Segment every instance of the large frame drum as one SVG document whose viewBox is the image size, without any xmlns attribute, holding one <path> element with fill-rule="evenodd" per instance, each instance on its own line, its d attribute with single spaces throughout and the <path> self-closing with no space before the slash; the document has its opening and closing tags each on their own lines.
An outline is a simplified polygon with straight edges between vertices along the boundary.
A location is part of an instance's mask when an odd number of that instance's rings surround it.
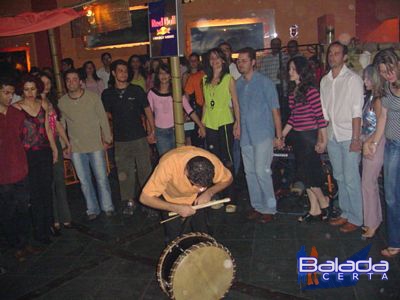
<svg viewBox="0 0 400 300">
<path fill-rule="evenodd" d="M 182 300 L 180 299 L 201 300 L 214 300 L 223 298 L 231 286 L 233 280 L 235 275 L 235 262 L 229 250 L 220 244 L 212 237 L 203 233 L 189 233 L 181 236 L 172 241 L 164 250 L 160 258 L 157 269 L 157 278 L 161 288 L 171 299 Z"/>
</svg>

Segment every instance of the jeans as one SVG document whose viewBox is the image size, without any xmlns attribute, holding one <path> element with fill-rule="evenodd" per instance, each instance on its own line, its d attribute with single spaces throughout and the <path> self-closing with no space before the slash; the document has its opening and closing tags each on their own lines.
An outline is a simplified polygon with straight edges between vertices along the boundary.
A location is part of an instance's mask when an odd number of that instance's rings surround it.
<svg viewBox="0 0 400 300">
<path fill-rule="evenodd" d="M 157 142 L 156 143 L 157 149 L 160 157 L 161 156 L 170 150 L 175 148 L 175 140 L 174 127 L 168 128 L 160 128 L 156 127 L 155 134 Z"/>
<path fill-rule="evenodd" d="M 247 145 L 241 147 L 245 173 L 252 207 L 257 211 L 263 214 L 276 214 L 276 200 L 275 198 L 272 180 L 272 174 L 271 165 L 273 157 L 273 139 L 267 139 L 264 141 L 255 145 Z"/>
<path fill-rule="evenodd" d="M 385 144 L 384 163 L 384 183 L 386 206 L 387 229 L 388 235 L 388 247 L 400 248 L 400 177 L 400 140 L 393 140 L 387 139 Z"/>
<path fill-rule="evenodd" d="M 349 149 L 351 141 L 338 142 L 334 139 L 330 139 L 328 142 L 328 153 L 332 165 L 334 178 L 336 179 L 338 185 L 339 201 L 339 205 L 342 211 L 341 217 L 348 219 L 349 222 L 360 227 L 363 223 L 363 211 L 361 191 L 361 182 L 359 169 L 359 165 L 361 157 L 360 153 L 350 152 Z"/>
<path fill-rule="evenodd" d="M 100 211 L 95 189 L 92 182 L 92 175 L 90 170 L 92 170 L 96 181 L 99 197 L 101 209 L 106 212 L 114 210 L 111 197 L 111 191 L 109 181 L 107 176 L 105 154 L 103 150 L 98 150 L 98 151 L 86 153 L 73 153 L 71 158 L 81 184 L 81 188 L 87 204 L 87 214 L 94 214 L 98 215 Z"/>
</svg>

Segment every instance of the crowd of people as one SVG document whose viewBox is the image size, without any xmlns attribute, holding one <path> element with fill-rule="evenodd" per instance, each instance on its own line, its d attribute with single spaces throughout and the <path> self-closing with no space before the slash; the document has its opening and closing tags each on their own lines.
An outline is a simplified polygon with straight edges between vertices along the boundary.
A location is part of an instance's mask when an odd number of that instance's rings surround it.
<svg viewBox="0 0 400 300">
<path fill-rule="evenodd" d="M 71 58 L 61 60 L 65 94 L 57 100 L 52 70 L 32 68 L 30 74 L 21 74 L 16 78 L 7 74 L 0 78 L 0 198 L 0 221 L 6 237 L 18 260 L 40 251 L 30 246 L 30 226 L 33 226 L 33 238 L 45 244 L 51 243 L 51 234 L 57 235 L 62 228 L 72 228 L 64 178 L 64 159 L 70 159 L 76 171 L 86 204 L 87 220 L 96 220 L 102 211 L 108 218 L 116 215 L 107 170 L 109 159 L 115 160 L 124 215 L 131 215 L 139 201 L 153 209 L 175 212 L 183 217 L 190 217 L 187 223 L 177 219 L 165 225 L 167 241 L 188 230 L 207 231 L 206 213 L 192 209 L 193 204 L 203 204 L 213 199 L 229 197 L 232 201 L 224 207 L 228 214 L 237 210 L 237 194 L 234 190 L 237 173 L 243 164 L 252 209 L 246 218 L 262 223 L 272 222 L 277 211 L 271 169 L 274 148 L 281 149 L 289 143 L 293 146 L 298 178 L 304 183 L 311 209 L 297 220 L 306 223 L 324 220 L 346 233 L 362 228 L 364 238 L 372 238 L 382 222 L 382 211 L 379 193 L 378 179 L 383 164 L 388 240 L 388 247 L 381 252 L 386 258 L 400 254 L 400 191 L 399 187 L 400 149 L 400 60 L 393 49 L 382 50 L 374 57 L 374 62 L 365 69 L 362 78 L 346 66 L 348 47 L 334 41 L 327 50 L 327 70 L 323 74 L 314 57 L 308 58 L 299 53 L 296 40 L 289 41 L 287 53 L 282 51 L 280 38 L 271 40 L 271 53 L 257 58 L 255 50 L 249 47 L 238 50 L 238 59 L 233 61 L 231 46 L 225 42 L 201 55 L 193 52 L 181 66 L 183 115 L 194 124 L 186 133 L 187 146 L 175 149 L 174 117 L 170 68 L 166 59 L 153 59 L 145 62 L 141 56 L 133 55 L 126 61 L 119 59 L 113 61 L 110 53 L 101 54 L 102 67 L 97 70 L 92 60 L 86 62 L 77 70 Z M 338 187 L 340 216 L 331 217 L 329 199 L 323 192 L 324 183 L 320 155 L 327 150 Z M 157 148 L 159 161 L 151 160 L 151 144 Z M 280 114 L 283 106 L 288 108 L 287 117 Z M 162 212 L 162 219 L 168 218 L 168 213 Z"/>
</svg>

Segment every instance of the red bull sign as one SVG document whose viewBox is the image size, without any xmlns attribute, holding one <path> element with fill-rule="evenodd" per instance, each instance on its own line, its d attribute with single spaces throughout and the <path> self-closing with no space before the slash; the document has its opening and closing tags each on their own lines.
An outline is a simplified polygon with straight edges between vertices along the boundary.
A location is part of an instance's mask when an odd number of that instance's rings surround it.
<svg viewBox="0 0 400 300">
<path fill-rule="evenodd" d="M 162 0 L 164 1 L 153 2 L 149 3 L 149 25 L 150 47 L 150 57 L 157 57 L 182 56 L 184 55 L 183 46 L 183 36 L 180 29 L 183 28 L 182 20 L 180 17 L 181 1 L 175 0 Z"/>
</svg>

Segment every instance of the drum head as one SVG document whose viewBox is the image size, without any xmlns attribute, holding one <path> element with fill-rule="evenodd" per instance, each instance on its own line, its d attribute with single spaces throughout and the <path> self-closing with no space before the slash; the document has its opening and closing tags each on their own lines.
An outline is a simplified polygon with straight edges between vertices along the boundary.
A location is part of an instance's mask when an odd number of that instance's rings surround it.
<svg viewBox="0 0 400 300">
<path fill-rule="evenodd" d="M 204 242 L 215 242 L 215 239 L 209 235 L 204 233 L 193 232 L 178 237 L 169 243 L 162 253 L 160 257 L 159 262 L 157 268 L 157 279 L 162 290 L 169 296 L 171 295 L 168 290 L 170 285 L 169 277 L 171 277 L 171 273 L 174 264 L 181 254 L 194 245 Z"/>
<path fill-rule="evenodd" d="M 221 299 L 229 289 L 234 278 L 235 272 L 235 266 L 234 261 L 229 251 L 221 245 L 215 242 L 205 242 L 193 246 L 182 254 L 174 264 L 173 269 L 170 276 L 171 286 L 169 290 L 171 297 L 178 300 L 184 299 L 197 300 L 209 300 Z"/>
</svg>

